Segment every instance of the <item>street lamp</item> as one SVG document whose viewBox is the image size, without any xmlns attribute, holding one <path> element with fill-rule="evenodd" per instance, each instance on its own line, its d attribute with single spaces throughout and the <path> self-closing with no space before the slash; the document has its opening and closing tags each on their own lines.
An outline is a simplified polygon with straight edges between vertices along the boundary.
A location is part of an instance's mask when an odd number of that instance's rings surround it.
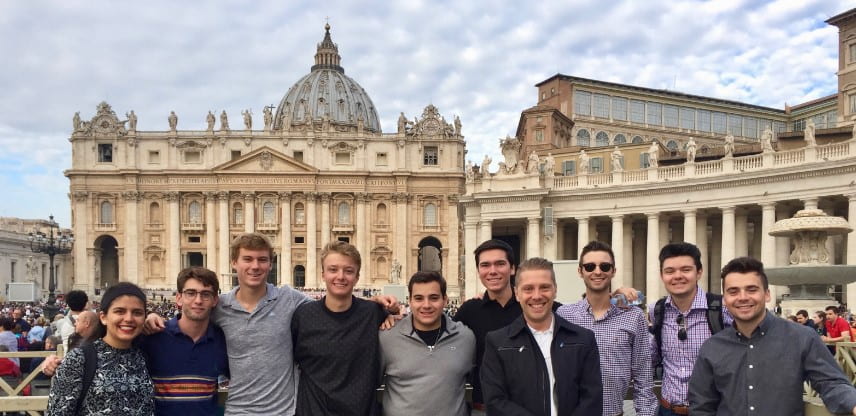
<svg viewBox="0 0 856 416">
<path fill-rule="evenodd" d="M 50 215 L 49 228 L 49 235 L 39 231 L 29 233 L 28 239 L 30 243 L 31 251 L 35 253 L 44 253 L 48 255 L 50 267 L 49 293 L 47 305 L 43 309 L 43 313 L 51 323 L 59 308 L 56 305 L 55 291 L 56 289 L 56 280 L 54 264 L 54 256 L 58 254 L 66 254 L 71 252 L 74 239 L 71 233 L 64 234 L 60 231 L 59 226 L 54 220 L 53 215 Z"/>
</svg>

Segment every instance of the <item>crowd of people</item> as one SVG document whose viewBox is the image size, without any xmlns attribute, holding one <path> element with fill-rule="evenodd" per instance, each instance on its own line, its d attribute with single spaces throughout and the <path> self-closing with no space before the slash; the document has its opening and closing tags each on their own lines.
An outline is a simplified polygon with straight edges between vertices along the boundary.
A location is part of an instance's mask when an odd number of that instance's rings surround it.
<svg viewBox="0 0 856 416">
<path fill-rule="evenodd" d="M 146 415 L 217 415 L 217 389 L 228 384 L 226 415 L 573 415 L 621 415 L 628 390 L 637 415 L 801 414 L 803 382 L 810 382 L 831 412 L 856 414 L 856 392 L 824 345 L 851 338 L 834 311 L 825 319 L 826 335 L 779 318 L 765 309 L 770 295 L 763 264 L 753 258 L 735 258 L 722 269 L 723 296 L 707 293 L 697 284 L 702 274 L 701 251 L 690 243 L 668 243 L 660 252 L 660 277 L 668 294 L 644 310 L 610 302 L 616 291 L 631 302 L 638 296 L 634 288 L 610 288 L 617 271 L 611 247 L 603 242 L 591 242 L 582 249 L 577 273 L 586 286 L 585 296 L 575 304 L 556 303 L 557 282 L 551 261 L 536 257 L 517 262 L 512 248 L 501 240 L 485 240 L 473 253 L 485 293 L 450 310 L 445 279 L 437 272 L 417 272 L 408 279 L 408 316 L 393 297 L 356 291 L 362 257 L 353 245 L 335 240 L 320 253 L 323 290 L 304 292 L 267 283 L 273 247 L 264 235 L 249 233 L 238 236 L 231 246 L 231 266 L 237 272 L 238 287 L 220 295 L 217 274 L 201 267 L 191 267 L 178 274 L 175 303 L 148 304 L 142 291 L 131 283 L 120 283 L 106 290 L 97 315 L 86 307 L 85 293 L 70 292 L 67 299 L 69 310 L 63 320 L 74 322 L 72 334 L 59 340 L 66 344 L 76 335 L 84 340 L 63 358 L 45 358 L 44 373 L 55 377 L 49 398 L 48 415 L 120 413 Z M 662 367 L 663 387 L 659 398 L 653 391 L 653 373 Z M 472 401 L 465 399 L 465 383 L 473 384 Z M 57 332 L 62 336 L 69 327 L 60 323 Z"/>
</svg>

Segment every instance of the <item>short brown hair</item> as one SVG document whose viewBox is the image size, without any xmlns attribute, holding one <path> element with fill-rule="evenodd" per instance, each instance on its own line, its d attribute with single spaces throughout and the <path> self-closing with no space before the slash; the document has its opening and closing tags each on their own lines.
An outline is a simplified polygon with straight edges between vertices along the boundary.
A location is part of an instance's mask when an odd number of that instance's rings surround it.
<svg viewBox="0 0 856 416">
<path fill-rule="evenodd" d="M 205 286 L 213 288 L 215 294 L 219 293 L 219 282 L 215 272 L 203 267 L 194 266 L 183 269 L 178 275 L 177 280 L 177 286 L 178 292 L 182 292 L 186 282 L 190 279 L 196 279 Z"/>
<path fill-rule="evenodd" d="M 320 256 L 322 267 L 325 259 L 331 253 L 337 253 L 350 258 L 355 262 L 358 276 L 361 268 L 361 256 L 356 247 L 349 243 L 342 241 L 332 241 L 325 246 L 321 251 Z"/>
<path fill-rule="evenodd" d="M 265 250 L 269 251 L 269 257 L 273 258 L 273 247 L 269 240 L 263 235 L 259 233 L 244 233 L 237 236 L 230 244 L 230 261 L 237 261 L 239 252 L 241 248 L 248 250 Z"/>
<path fill-rule="evenodd" d="M 549 270 L 551 275 L 552 280 L 554 285 L 556 285 L 555 273 L 552 262 L 544 258 L 537 257 L 533 257 L 523 261 L 518 267 L 517 272 L 517 281 L 519 282 L 521 276 L 524 271 L 531 270 Z"/>
</svg>

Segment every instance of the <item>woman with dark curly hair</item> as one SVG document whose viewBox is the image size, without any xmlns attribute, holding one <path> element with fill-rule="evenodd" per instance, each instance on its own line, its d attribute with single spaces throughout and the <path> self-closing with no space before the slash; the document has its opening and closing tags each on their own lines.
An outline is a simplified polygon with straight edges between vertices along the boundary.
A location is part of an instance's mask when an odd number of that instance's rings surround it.
<svg viewBox="0 0 856 416">
<path fill-rule="evenodd" d="M 146 313 L 146 298 L 138 286 L 123 281 L 111 287 L 105 293 L 101 300 L 100 325 L 96 331 L 95 341 L 69 352 L 58 369 L 50 391 L 47 415 L 80 415 L 113 414 L 149 416 L 154 413 L 153 386 L 147 371 L 143 354 L 133 343 L 142 330 Z M 96 358 L 95 372 L 89 381 L 85 375 L 86 360 Z M 88 380 L 88 388 L 83 389 Z"/>
</svg>

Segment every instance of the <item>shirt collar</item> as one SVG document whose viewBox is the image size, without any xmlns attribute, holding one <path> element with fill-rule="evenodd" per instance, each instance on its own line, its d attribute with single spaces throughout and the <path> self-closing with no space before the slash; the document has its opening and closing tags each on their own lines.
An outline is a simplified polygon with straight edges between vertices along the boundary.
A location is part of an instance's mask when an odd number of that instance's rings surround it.
<svg viewBox="0 0 856 416">
<path fill-rule="evenodd" d="M 240 288 L 238 285 L 229 292 L 221 296 L 220 295 L 219 304 L 223 306 L 234 306 L 237 302 L 236 297 L 237 293 Z M 263 299 L 258 303 L 260 304 L 268 302 L 276 299 L 279 295 L 279 290 L 277 290 L 276 286 L 270 283 L 266 283 L 266 293 Z"/>
<path fill-rule="evenodd" d="M 741 337 L 747 339 L 752 338 L 756 334 L 759 336 L 764 336 L 778 320 L 783 319 L 776 316 L 768 310 L 765 310 L 765 316 L 754 331 L 753 334 L 746 335 L 741 333 L 737 328 L 736 321 L 732 321 L 732 325 L 738 337 Z"/>
<path fill-rule="evenodd" d="M 593 312 L 590 304 L 587 298 L 583 298 L 580 302 L 584 308 L 591 316 L 593 320 L 599 320 L 595 316 Z M 620 311 L 618 307 L 611 303 L 601 320 L 605 319 Z"/>
<path fill-rule="evenodd" d="M 527 324 L 526 325 L 533 335 L 552 335 L 554 331 L 556 322 L 555 315 L 551 315 L 551 322 L 549 327 L 547 330 L 541 331 L 536 330 Z"/>
<path fill-rule="evenodd" d="M 507 308 L 511 305 L 517 302 L 516 298 L 512 289 L 512 294 L 508 301 L 504 306 L 499 304 L 497 300 L 490 298 L 489 293 L 486 289 L 483 295 L 481 306 L 486 306 L 492 303 L 496 305 L 501 308 Z"/>
<path fill-rule="evenodd" d="M 697 286 L 696 294 L 690 307 L 690 310 L 700 309 L 707 310 L 708 306 L 707 304 L 706 293 L 702 290 L 700 286 Z M 666 304 L 670 305 L 675 308 L 678 309 L 672 302 L 672 296 L 668 295 L 666 300 Z"/>
<path fill-rule="evenodd" d="M 178 323 L 180 317 L 180 316 L 171 319 L 166 323 L 165 330 L 169 333 L 175 336 L 182 335 L 186 335 L 181 330 Z M 206 330 L 205 336 L 199 339 L 202 340 L 210 341 L 214 339 L 214 328 L 213 324 L 209 320 L 209 324 Z"/>
</svg>

